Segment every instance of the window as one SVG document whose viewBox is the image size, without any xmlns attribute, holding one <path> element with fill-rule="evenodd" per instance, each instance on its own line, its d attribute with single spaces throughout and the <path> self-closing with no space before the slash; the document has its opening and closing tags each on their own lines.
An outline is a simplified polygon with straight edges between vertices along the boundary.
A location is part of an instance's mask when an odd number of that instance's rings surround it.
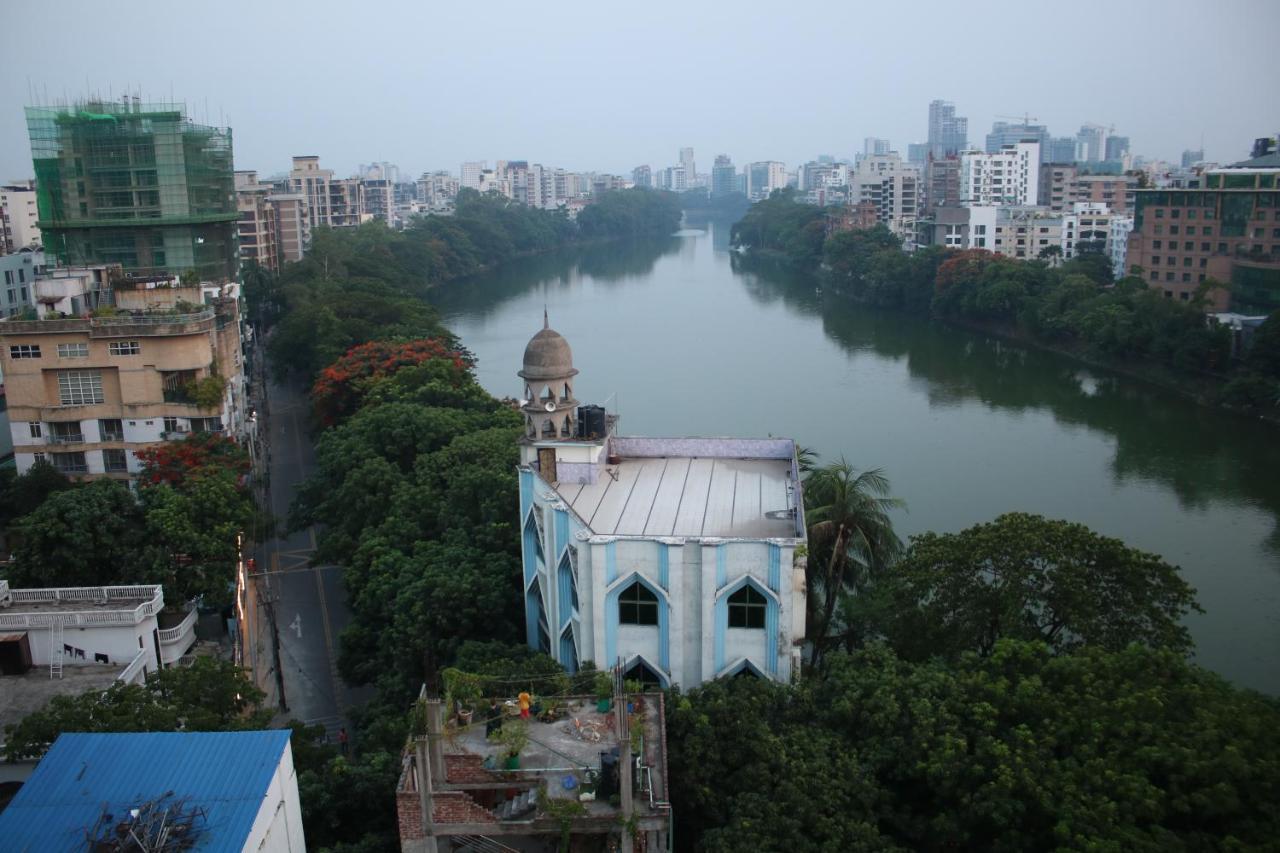
<svg viewBox="0 0 1280 853">
<path fill-rule="evenodd" d="M 1174 281 L 1175 273 L 1171 272 L 1166 272 L 1165 276 L 1165 280 L 1170 282 Z"/>
<path fill-rule="evenodd" d="M 67 370 L 58 372 L 58 380 L 60 403 L 65 406 L 99 404 L 104 402 L 101 374 L 98 370 Z"/>
<path fill-rule="evenodd" d="M 136 341 L 114 341 L 109 343 L 109 353 L 112 355 L 138 355 L 140 352 L 140 344 Z"/>
<path fill-rule="evenodd" d="M 33 345 L 24 344 L 20 345 L 10 345 L 10 358 L 15 360 L 18 359 L 32 359 L 41 357 L 40 345 Z"/>
<path fill-rule="evenodd" d="M 1158 240 L 1154 240 L 1152 244 L 1154 249 L 1162 249 L 1162 241 Z"/>
<path fill-rule="evenodd" d="M 1185 241 L 1184 244 L 1184 251 L 1194 251 L 1194 243 L 1191 241 Z"/>
<path fill-rule="evenodd" d="M 50 431 L 50 438 L 56 443 L 84 443 L 84 438 L 79 421 L 69 421 L 67 422 L 53 422 L 49 423 Z"/>
<path fill-rule="evenodd" d="M 28 422 L 30 437 L 35 438 L 42 438 L 42 422 Z"/>
<path fill-rule="evenodd" d="M 749 584 L 728 597 L 728 627 L 733 628 L 764 629 L 765 625 L 765 618 L 767 603 L 765 597 Z"/>
<path fill-rule="evenodd" d="M 1164 219 L 1164 210 L 1159 208 L 1154 211 L 1155 215 L 1155 218 L 1160 219 Z"/>
<path fill-rule="evenodd" d="M 105 441 L 123 441 L 123 425 L 121 419 L 100 419 L 99 424 L 100 440 Z"/>
<path fill-rule="evenodd" d="M 223 425 L 220 417 L 209 417 L 207 418 L 190 418 L 190 426 L 192 432 L 205 432 L 215 433 L 223 431 Z"/>
<path fill-rule="evenodd" d="M 122 449 L 104 449 L 102 453 L 104 466 L 104 470 L 109 473 L 120 473 L 127 472 L 127 464 L 126 451 Z"/>
<path fill-rule="evenodd" d="M 1182 282 L 1186 283 L 1190 282 L 1191 278 L 1191 273 L 1182 273 Z"/>
<path fill-rule="evenodd" d="M 54 468 L 63 473 L 87 473 L 88 469 L 84 451 L 68 453 L 52 453 L 50 458 Z"/>
<path fill-rule="evenodd" d="M 1169 235 L 1177 235 L 1179 232 L 1179 226 L 1175 225 L 1170 225 L 1169 230 Z"/>
<path fill-rule="evenodd" d="M 179 424 L 178 417 L 167 416 L 163 418 L 163 432 L 170 433 L 183 431 Z"/>
<path fill-rule="evenodd" d="M 1200 245 L 1200 251 L 1207 252 L 1211 251 L 1211 244 L 1208 242 L 1202 242 Z"/>
<path fill-rule="evenodd" d="M 61 358 L 88 358 L 88 348 L 87 343 L 59 343 L 57 346 L 57 355 Z"/>
<path fill-rule="evenodd" d="M 636 581 L 619 594 L 619 624 L 650 625 L 656 626 L 658 622 L 658 597 L 640 582 Z"/>
</svg>

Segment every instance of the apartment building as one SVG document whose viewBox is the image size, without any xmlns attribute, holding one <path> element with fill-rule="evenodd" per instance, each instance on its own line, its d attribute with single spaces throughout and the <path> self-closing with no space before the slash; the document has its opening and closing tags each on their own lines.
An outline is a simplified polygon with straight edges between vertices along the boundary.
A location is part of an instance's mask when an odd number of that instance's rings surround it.
<svg viewBox="0 0 1280 853">
<path fill-rule="evenodd" d="M 41 236 L 38 224 L 38 212 L 36 192 L 33 181 L 25 184 L 20 184 L 0 186 L 0 255 L 16 252 L 24 248 L 40 247 L 41 243 Z"/>
<path fill-rule="evenodd" d="M 762 161 L 749 164 L 743 169 L 746 176 L 747 194 L 752 201 L 758 201 L 769 197 L 774 190 L 785 188 L 787 184 L 787 176 L 785 164 L 778 161 Z"/>
<path fill-rule="evenodd" d="M 972 150 L 963 152 L 960 157 L 960 183 L 961 203 L 982 205 L 997 204 L 1024 206 L 1036 204 L 1039 192 L 1039 142 L 1019 142 L 1001 147 L 999 152 L 993 154 Z"/>
<path fill-rule="evenodd" d="M 1135 194 L 1133 230 L 1129 237 L 1127 264 L 1135 266 L 1151 288 L 1161 291 L 1168 298 L 1189 301 L 1201 284 L 1210 279 L 1230 284 L 1230 291 L 1216 290 L 1209 295 L 1213 310 L 1265 314 L 1280 308 L 1280 155 L 1268 154 L 1227 167 L 1208 171 L 1198 183 L 1187 188 L 1136 189 Z"/>
<path fill-rule="evenodd" d="M 45 271 L 45 257 L 43 251 L 27 249 L 10 254 L 0 256 L 0 276 L 4 286 L 0 294 L 0 312 L 5 316 L 13 316 L 35 306 L 35 279 Z"/>
<path fill-rule="evenodd" d="M 302 195 L 307 207 L 308 227 L 312 229 L 330 224 L 330 185 L 333 180 L 333 170 L 319 168 L 319 156 L 293 156 L 289 180 L 292 191 Z"/>
<path fill-rule="evenodd" d="M 172 278 L 126 279 L 118 270 L 101 268 L 95 274 L 40 278 L 35 285 L 41 320 L 11 319 L 0 321 L 0 366 L 3 370 L 16 465 L 21 473 L 43 458 L 68 476 L 132 478 L 140 468 L 135 451 L 162 441 L 182 438 L 195 431 L 245 433 L 245 390 L 236 286 L 185 286 Z M 106 285 L 113 291 L 114 308 L 103 299 Z"/>
<path fill-rule="evenodd" d="M 1046 163 L 1040 169 L 1038 205 L 1049 207 L 1053 212 L 1069 212 L 1076 203 L 1106 204 L 1114 213 L 1131 214 L 1133 210 L 1133 193 L 1137 185 L 1137 179 L 1131 175 L 1082 173 L 1081 168 L 1073 164 L 1055 163 Z"/>
<path fill-rule="evenodd" d="M 279 271 L 285 263 L 297 261 L 303 257 L 310 243 L 310 228 L 306 197 L 300 193 L 281 191 L 277 185 L 259 183 L 256 171 L 244 170 L 235 172 L 235 180 L 239 218 L 237 225 L 240 262 L 254 262 L 266 270 Z M 291 184 L 285 183 L 286 191 Z"/>
</svg>

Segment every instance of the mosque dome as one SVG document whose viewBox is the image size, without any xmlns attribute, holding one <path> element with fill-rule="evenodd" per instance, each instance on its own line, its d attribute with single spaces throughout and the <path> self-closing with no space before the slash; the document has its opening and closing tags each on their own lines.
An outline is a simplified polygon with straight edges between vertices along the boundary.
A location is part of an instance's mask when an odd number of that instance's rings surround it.
<svg viewBox="0 0 1280 853">
<path fill-rule="evenodd" d="M 544 328 L 535 334 L 526 347 L 523 359 L 523 368 L 519 373 L 520 377 L 530 380 L 541 380 L 566 378 L 579 373 L 573 366 L 571 349 L 566 339 L 548 325 L 544 314 Z"/>
</svg>

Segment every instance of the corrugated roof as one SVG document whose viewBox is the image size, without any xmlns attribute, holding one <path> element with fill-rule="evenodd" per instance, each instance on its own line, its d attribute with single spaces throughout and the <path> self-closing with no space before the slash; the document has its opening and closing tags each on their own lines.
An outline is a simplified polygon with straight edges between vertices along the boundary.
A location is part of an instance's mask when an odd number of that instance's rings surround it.
<svg viewBox="0 0 1280 853">
<path fill-rule="evenodd" d="M 85 851 L 86 833 L 96 825 L 104 809 L 120 819 L 132 808 L 170 792 L 205 810 L 207 817 L 195 851 L 241 851 L 291 734 L 286 730 L 215 733 L 157 733 L 63 734 L 58 738 L 26 784 L 0 816 L 0 848 L 17 853 Z"/>
</svg>

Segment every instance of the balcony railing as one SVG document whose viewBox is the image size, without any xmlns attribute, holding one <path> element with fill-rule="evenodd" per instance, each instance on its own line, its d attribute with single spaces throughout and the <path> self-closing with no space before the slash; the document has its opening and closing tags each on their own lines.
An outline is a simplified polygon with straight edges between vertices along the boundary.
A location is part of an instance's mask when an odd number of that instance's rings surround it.
<svg viewBox="0 0 1280 853">
<path fill-rule="evenodd" d="M 193 607 L 178 625 L 157 631 L 161 645 L 168 645 L 181 641 L 185 636 L 189 636 L 198 617 L 197 611 Z"/>
<path fill-rule="evenodd" d="M 215 321 L 215 308 L 209 307 L 193 313 L 171 314 L 152 312 L 132 314 L 124 313 L 109 316 L 31 320 L 5 320 L 0 327 L 4 332 L 11 334 L 86 332 L 92 337 L 155 336 L 195 333 L 212 329 Z"/>
<path fill-rule="evenodd" d="M 81 433 L 69 433 L 59 434 L 50 432 L 48 439 L 51 444 L 73 444 L 84 443 L 84 435 Z"/>
</svg>

